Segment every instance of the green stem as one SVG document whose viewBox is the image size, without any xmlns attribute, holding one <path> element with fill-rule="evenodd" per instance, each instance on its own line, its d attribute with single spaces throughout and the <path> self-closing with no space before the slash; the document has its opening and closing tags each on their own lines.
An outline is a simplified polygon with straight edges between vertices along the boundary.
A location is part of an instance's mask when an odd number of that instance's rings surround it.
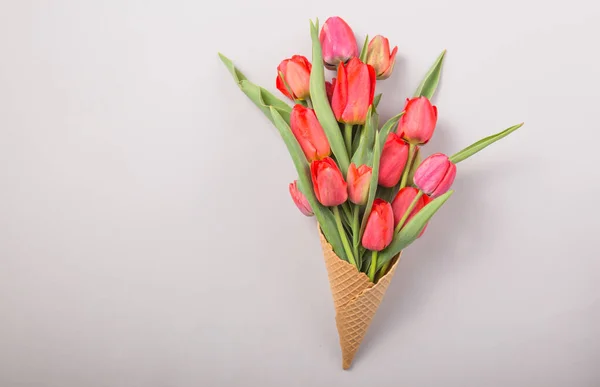
<svg viewBox="0 0 600 387">
<path fill-rule="evenodd" d="M 351 249 L 348 241 L 347 236 L 342 224 L 339 210 L 339 206 L 334 206 L 332 208 L 337 228 L 341 238 L 344 249 L 348 257 L 349 262 L 356 267 L 357 266 Z"/>
<path fill-rule="evenodd" d="M 378 276 L 378 280 L 385 275 L 386 272 L 390 264 L 390 261 L 386 261 L 388 262 L 385 262 L 379 272 Z"/>
<path fill-rule="evenodd" d="M 375 278 L 377 263 L 377 256 L 378 252 L 376 251 L 372 251 L 372 257 L 369 269 L 369 277 L 372 283 L 373 282 L 374 283 L 375 282 Z"/>
<path fill-rule="evenodd" d="M 360 231 L 359 216 L 360 210 L 360 206 L 356 205 L 354 209 L 353 218 L 352 228 L 353 232 L 353 242 L 354 252 L 357 257 L 358 255 L 359 235 Z"/>
<path fill-rule="evenodd" d="M 409 206 L 397 225 L 394 231 L 394 234 L 397 234 L 400 230 L 404 224 L 409 215 L 412 211 L 423 194 L 423 191 L 419 190 L 419 191 Z"/>
<path fill-rule="evenodd" d="M 409 152 L 407 162 L 404 170 L 399 188 L 400 189 L 404 188 L 406 185 L 409 173 L 412 168 L 412 166 L 414 159 L 415 154 L 416 156 L 415 145 L 411 144 L 409 144 Z"/>
<path fill-rule="evenodd" d="M 352 218 L 352 212 L 350 206 L 348 205 L 348 201 L 347 201 L 341 205 L 345 215 L 348 220 L 348 223 L 349 225 Z"/>
<path fill-rule="evenodd" d="M 345 124 L 344 129 L 344 136 L 346 148 L 349 156 L 351 157 L 352 155 L 352 139 L 353 125 L 349 124 Z"/>
<path fill-rule="evenodd" d="M 313 106 L 311 101 L 310 98 L 307 98 L 306 101 L 305 101 L 308 108 L 313 109 Z"/>
</svg>

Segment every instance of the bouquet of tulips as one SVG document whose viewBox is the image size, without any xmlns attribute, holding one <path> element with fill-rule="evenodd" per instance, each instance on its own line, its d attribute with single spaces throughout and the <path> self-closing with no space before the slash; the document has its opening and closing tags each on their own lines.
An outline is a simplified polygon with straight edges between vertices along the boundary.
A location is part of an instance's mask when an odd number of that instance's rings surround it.
<svg viewBox="0 0 600 387">
<path fill-rule="evenodd" d="M 353 31 L 342 18 L 330 17 L 319 32 L 318 22 L 311 22 L 312 63 L 304 56 L 296 55 L 282 61 L 277 68 L 276 88 L 294 104 L 284 102 L 263 88 L 249 82 L 228 58 L 219 55 L 241 89 L 277 128 L 287 147 L 299 177 L 289 185 L 290 195 L 302 214 L 316 218 L 334 303 L 344 370 L 349 367 L 392 278 L 402 250 L 423 235 L 429 220 L 454 192 L 450 189 L 456 174 L 456 164 L 518 129 L 522 123 L 479 141 L 450 156 L 438 152 L 421 161 L 420 148 L 429 142 L 435 130 L 438 113 L 431 101 L 439 81 L 445 50 L 436 60 L 413 95 L 399 113 L 380 126 L 377 109 L 382 94 L 375 95 L 376 82 L 388 78 L 393 70 L 398 47 L 390 51 L 388 39 L 379 35 L 369 41 L 367 36 L 360 52 Z M 331 79 L 325 80 L 325 69 L 333 71 Z"/>
</svg>

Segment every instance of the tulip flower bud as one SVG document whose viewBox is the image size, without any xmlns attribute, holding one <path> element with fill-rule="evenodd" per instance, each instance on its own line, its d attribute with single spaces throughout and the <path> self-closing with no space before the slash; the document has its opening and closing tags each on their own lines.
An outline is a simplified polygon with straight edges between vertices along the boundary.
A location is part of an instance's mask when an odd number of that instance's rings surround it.
<svg viewBox="0 0 600 387">
<path fill-rule="evenodd" d="M 348 124 L 358 124 L 362 125 L 365 123 L 368 110 L 373 102 L 375 89 L 376 79 L 375 73 L 373 67 L 362 62 L 356 57 L 349 60 L 348 64 L 341 64 L 338 68 L 337 78 L 331 102 L 333 113 L 338 121 Z"/>
<path fill-rule="evenodd" d="M 281 62 L 277 68 L 278 73 L 276 81 L 276 87 L 285 95 L 292 100 L 304 100 L 308 98 L 310 94 L 310 84 L 309 86 L 311 68 L 312 68 L 311 64 L 306 57 L 299 55 L 293 55 L 290 59 L 286 59 Z"/>
<path fill-rule="evenodd" d="M 412 187 L 402 187 L 391 203 L 394 215 L 394 227 L 396 227 L 405 214 L 420 190 L 416 188 Z M 406 225 L 411 219 L 415 215 L 432 200 L 429 196 L 425 195 L 421 196 L 402 225 Z M 425 230 L 425 227 L 419 236 L 420 237 Z"/>
<path fill-rule="evenodd" d="M 353 32 L 349 25 L 341 17 L 330 17 L 325 22 L 320 33 L 319 38 L 322 50 L 322 54 L 325 67 L 331 70 L 335 70 L 338 65 L 345 62 L 351 58 L 359 55 L 357 42 Z"/>
<path fill-rule="evenodd" d="M 380 35 L 376 35 L 371 41 L 368 46 L 367 53 L 366 63 L 373 66 L 378 80 L 383 80 L 389 78 L 393 70 L 395 59 L 397 52 L 397 45 L 390 55 L 390 48 L 388 39 Z"/>
<path fill-rule="evenodd" d="M 310 205 L 307 199 L 303 193 L 298 189 L 296 180 L 289 184 L 289 191 L 292 198 L 294 202 L 300 211 L 306 216 L 313 216 L 314 214 Z"/>
<path fill-rule="evenodd" d="M 408 142 L 415 145 L 424 145 L 431 139 L 437 122 L 437 110 L 436 106 L 432 106 L 428 98 L 423 96 L 408 99 L 404 109 L 405 113 L 400 119 L 398 129 L 398 133 Z"/>
<path fill-rule="evenodd" d="M 345 182 L 342 174 L 335 162 L 329 156 L 321 160 L 316 160 L 311 163 L 310 171 L 315 195 L 320 203 L 325 206 L 336 206 L 345 202 L 348 196 L 347 187 L 347 183 Z"/>
<path fill-rule="evenodd" d="M 413 180 L 416 186 L 426 194 L 431 196 L 433 198 L 437 197 L 447 192 L 453 183 L 456 173 L 456 167 L 454 163 L 452 163 L 446 155 L 440 153 L 436 153 L 425 159 L 419 166 L 415 172 Z"/>
<path fill-rule="evenodd" d="M 378 180 L 379 185 L 386 187 L 393 187 L 399 182 L 407 162 L 409 151 L 409 144 L 407 143 L 395 133 L 390 133 L 387 138 L 383 148 L 380 160 Z"/>
<path fill-rule="evenodd" d="M 348 170 L 347 179 L 349 200 L 354 203 L 359 205 L 363 205 L 367 202 L 372 172 L 372 168 L 366 165 L 362 165 L 357 168 L 355 164 L 351 163 Z"/>
<path fill-rule="evenodd" d="M 370 213 L 368 218 L 362 240 L 363 247 L 370 250 L 380 251 L 384 249 L 392 242 L 394 231 L 394 217 L 392 207 L 389 203 L 381 199 L 375 199 Z"/>
<path fill-rule="evenodd" d="M 329 143 L 324 131 L 315 114 L 314 110 L 305 107 L 297 103 L 292 110 L 290 118 L 290 125 L 292 132 L 300 145 L 306 157 L 309 162 L 329 156 L 331 152 Z"/>
</svg>

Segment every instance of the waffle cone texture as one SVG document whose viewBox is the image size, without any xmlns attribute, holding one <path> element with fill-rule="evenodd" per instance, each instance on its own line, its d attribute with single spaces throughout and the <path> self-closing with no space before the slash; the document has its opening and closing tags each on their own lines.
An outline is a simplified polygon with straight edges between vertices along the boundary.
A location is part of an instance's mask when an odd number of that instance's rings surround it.
<svg viewBox="0 0 600 387">
<path fill-rule="evenodd" d="M 358 271 L 354 266 L 338 257 L 333 250 L 331 245 L 326 241 L 319 228 L 319 234 L 336 314 L 336 322 L 342 355 L 342 365 L 344 370 L 349 369 L 373 318 L 383 298 L 395 272 L 399 258 L 399 256 L 395 257 L 387 273 L 375 284 L 370 281 L 366 274 Z"/>
</svg>

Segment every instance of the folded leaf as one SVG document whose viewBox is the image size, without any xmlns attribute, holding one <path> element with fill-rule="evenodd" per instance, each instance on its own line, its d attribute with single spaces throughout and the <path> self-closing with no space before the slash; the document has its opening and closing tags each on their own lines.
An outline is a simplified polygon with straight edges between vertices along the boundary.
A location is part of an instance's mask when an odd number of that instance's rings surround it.
<svg viewBox="0 0 600 387">
<path fill-rule="evenodd" d="M 438 85 L 443 62 L 446 51 L 445 49 L 438 57 L 415 92 L 414 97 L 424 96 L 431 99 L 435 92 Z"/>
<path fill-rule="evenodd" d="M 450 157 L 450 161 L 456 164 L 457 163 L 464 160 L 488 146 L 501 139 L 520 128 L 525 123 L 520 123 L 522 124 L 515 125 L 503 131 L 480 140 L 458 152 Z"/>
<path fill-rule="evenodd" d="M 312 68 L 310 76 L 310 97 L 317 117 L 328 139 L 332 151 L 343 175 L 346 176 L 350 162 L 343 138 L 337 121 L 331 109 L 326 93 L 324 75 L 324 70 L 321 46 L 318 35 L 318 20 L 316 25 L 311 22 L 312 54 Z"/>
<path fill-rule="evenodd" d="M 348 260 L 343 247 L 342 242 L 338 233 L 332 212 L 326 207 L 322 206 L 317 200 L 313 190 L 308 163 L 304 154 L 293 134 L 290 128 L 282 117 L 274 107 L 271 107 L 270 113 L 274 119 L 274 123 L 283 139 L 290 154 L 298 174 L 298 182 L 300 189 L 307 199 L 318 221 L 324 236 L 331 245 L 338 256 L 344 260 Z"/>
<path fill-rule="evenodd" d="M 376 109 L 381 99 L 382 95 L 382 93 L 380 93 L 376 95 L 375 96 L 372 104 L 375 109 Z"/>
<path fill-rule="evenodd" d="M 289 126 L 291 112 L 292 108 L 286 103 L 275 96 L 265 89 L 252 83 L 233 65 L 232 61 L 219 52 L 220 58 L 227 68 L 240 88 L 250 99 L 265 115 L 270 120 L 274 123 L 270 111 L 270 107 L 275 108 L 286 122 Z"/>
<path fill-rule="evenodd" d="M 365 40 L 361 51 L 359 59 L 364 63 L 366 63 L 366 61 L 368 50 L 368 38 L 369 40 L 368 34 L 365 38 Z"/>
<path fill-rule="evenodd" d="M 389 133 L 394 131 L 400 119 L 404 114 L 404 111 L 392 117 L 384 124 L 379 133 L 380 133 L 379 140 L 380 144 L 379 148 L 380 152 L 381 152 L 389 134 Z"/>
<path fill-rule="evenodd" d="M 352 162 L 357 166 L 363 165 L 363 164 L 371 166 L 372 162 L 373 148 L 375 136 L 378 126 L 378 115 L 371 106 L 368 110 L 365 125 L 362 129 L 360 135 L 360 141 L 357 149 L 352 158 Z"/>
<path fill-rule="evenodd" d="M 424 229 L 428 222 L 444 203 L 447 201 L 454 191 L 451 190 L 433 200 L 424 207 L 416 214 L 411 219 L 407 224 L 403 226 L 399 233 L 395 235 L 391 244 L 385 249 L 379 253 L 377 270 L 381 269 L 382 266 L 410 244 L 417 239 L 422 230 Z"/>
</svg>

